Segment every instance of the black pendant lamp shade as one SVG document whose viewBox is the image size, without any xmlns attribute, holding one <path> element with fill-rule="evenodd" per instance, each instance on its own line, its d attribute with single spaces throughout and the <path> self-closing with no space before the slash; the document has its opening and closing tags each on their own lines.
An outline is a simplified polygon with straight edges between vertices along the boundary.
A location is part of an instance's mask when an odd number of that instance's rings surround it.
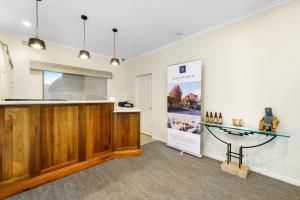
<svg viewBox="0 0 300 200">
<path fill-rule="evenodd" d="M 90 59 L 90 53 L 86 50 L 80 50 L 79 55 L 80 58 L 83 59 Z"/>
<path fill-rule="evenodd" d="M 83 44 L 83 48 L 84 49 L 80 50 L 78 57 L 82 59 L 90 59 L 90 55 L 89 51 L 85 50 L 85 23 L 88 18 L 87 16 L 83 15 L 81 15 L 81 19 L 83 20 L 84 24 L 84 33 Z"/>
<path fill-rule="evenodd" d="M 35 49 L 40 50 L 45 50 L 46 48 L 45 42 L 44 41 L 40 39 L 36 36 L 35 38 L 29 38 L 28 42 L 28 46 Z"/>
<path fill-rule="evenodd" d="M 38 24 L 39 26 L 38 21 L 38 2 L 42 0 L 36 0 L 36 32 L 35 37 L 29 38 L 28 42 L 28 46 L 35 49 L 40 50 L 45 50 L 46 48 L 45 42 L 38 37 Z"/>
<path fill-rule="evenodd" d="M 112 58 L 110 62 L 111 65 L 115 66 L 120 65 L 120 62 L 118 58 Z"/>
<path fill-rule="evenodd" d="M 120 62 L 118 58 L 116 58 L 116 53 L 115 55 L 116 49 L 116 43 L 115 36 L 118 31 L 118 29 L 114 28 L 112 30 L 114 33 L 114 53 L 113 57 L 110 62 L 111 65 L 115 66 L 120 65 Z"/>
</svg>

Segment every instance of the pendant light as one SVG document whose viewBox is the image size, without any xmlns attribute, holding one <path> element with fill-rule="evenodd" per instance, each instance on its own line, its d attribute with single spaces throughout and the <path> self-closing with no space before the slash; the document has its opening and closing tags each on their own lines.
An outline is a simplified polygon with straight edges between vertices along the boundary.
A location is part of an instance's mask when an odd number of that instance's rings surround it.
<svg viewBox="0 0 300 200">
<path fill-rule="evenodd" d="M 85 37 L 86 33 L 85 35 L 85 23 L 88 18 L 87 16 L 83 15 L 81 15 L 81 19 L 83 20 L 84 24 L 84 33 L 83 44 L 83 48 L 84 49 L 80 50 L 78 57 L 82 59 L 90 59 L 90 53 L 86 50 L 85 49 L 85 39 L 86 41 Z"/>
<path fill-rule="evenodd" d="M 114 28 L 112 30 L 114 34 L 114 53 L 113 57 L 110 62 L 111 65 L 115 66 L 120 65 L 120 62 L 118 58 L 116 58 L 116 34 L 118 31 L 118 29 Z"/>
<path fill-rule="evenodd" d="M 28 42 L 28 46 L 35 49 L 40 50 L 45 50 L 46 48 L 45 42 L 43 40 L 39 39 L 38 32 L 38 27 L 39 23 L 38 18 L 38 2 L 42 0 L 36 0 L 36 30 L 35 37 L 29 38 Z"/>
</svg>

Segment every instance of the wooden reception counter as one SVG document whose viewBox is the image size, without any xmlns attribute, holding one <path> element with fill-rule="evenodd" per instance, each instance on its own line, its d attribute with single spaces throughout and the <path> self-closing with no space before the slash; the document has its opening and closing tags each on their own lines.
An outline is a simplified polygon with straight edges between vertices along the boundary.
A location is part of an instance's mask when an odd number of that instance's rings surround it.
<svg viewBox="0 0 300 200">
<path fill-rule="evenodd" d="M 0 101 L 0 199 L 4 198 L 20 192 L 57 179 L 74 173 L 112 159 L 122 157 L 137 156 L 141 154 L 139 137 L 140 133 L 140 115 L 139 110 L 129 109 L 114 110 L 114 103 L 107 101 L 88 101 L 84 102 L 78 101 L 16 101 L 6 102 Z"/>
</svg>

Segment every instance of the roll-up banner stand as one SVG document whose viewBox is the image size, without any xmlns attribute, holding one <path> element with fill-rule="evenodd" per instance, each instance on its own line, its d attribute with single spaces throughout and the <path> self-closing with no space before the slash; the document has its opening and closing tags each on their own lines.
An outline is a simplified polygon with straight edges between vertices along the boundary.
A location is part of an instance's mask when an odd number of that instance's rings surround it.
<svg viewBox="0 0 300 200">
<path fill-rule="evenodd" d="M 200 60 L 178 64 L 171 65 L 167 67 L 167 114 L 168 118 L 167 123 L 167 146 L 174 148 L 186 153 L 199 157 L 201 157 L 201 127 L 199 124 L 202 114 L 202 103 L 201 99 L 202 93 L 202 61 Z"/>
</svg>

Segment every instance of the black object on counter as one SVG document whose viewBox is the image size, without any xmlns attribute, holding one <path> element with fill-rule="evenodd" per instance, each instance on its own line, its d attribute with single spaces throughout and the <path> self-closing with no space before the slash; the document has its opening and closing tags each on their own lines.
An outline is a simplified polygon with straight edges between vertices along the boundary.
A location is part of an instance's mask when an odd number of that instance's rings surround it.
<svg viewBox="0 0 300 200">
<path fill-rule="evenodd" d="M 125 101 L 123 102 L 119 102 L 118 105 L 120 107 L 127 107 L 130 108 L 135 106 L 133 104 L 128 102 L 129 101 Z"/>
</svg>

